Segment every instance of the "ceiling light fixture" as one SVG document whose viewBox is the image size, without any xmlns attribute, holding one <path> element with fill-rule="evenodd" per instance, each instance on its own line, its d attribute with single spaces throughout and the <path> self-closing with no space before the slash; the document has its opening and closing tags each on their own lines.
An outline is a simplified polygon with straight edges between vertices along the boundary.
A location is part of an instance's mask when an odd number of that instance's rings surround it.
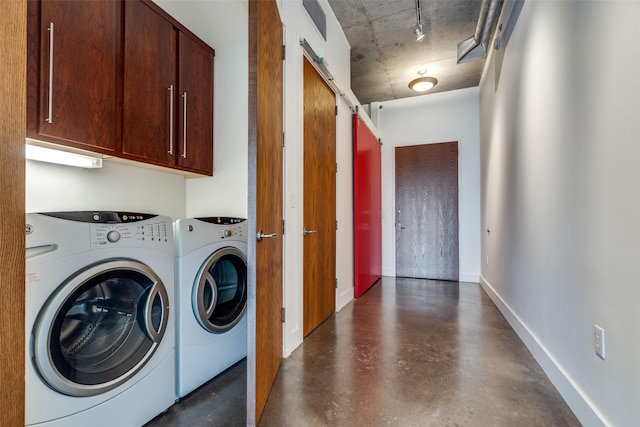
<svg viewBox="0 0 640 427">
<path fill-rule="evenodd" d="M 417 92 L 425 92 L 433 88 L 438 82 L 436 78 L 428 76 L 425 77 L 426 72 L 427 71 L 423 69 L 417 72 L 419 73 L 420 77 L 411 81 L 408 86 L 411 89 Z"/>
<path fill-rule="evenodd" d="M 419 0 L 416 0 L 417 27 L 413 30 L 416 36 L 416 41 L 421 41 L 423 40 L 425 36 L 424 31 L 424 25 L 422 21 L 421 14 L 420 5 Z"/>
</svg>

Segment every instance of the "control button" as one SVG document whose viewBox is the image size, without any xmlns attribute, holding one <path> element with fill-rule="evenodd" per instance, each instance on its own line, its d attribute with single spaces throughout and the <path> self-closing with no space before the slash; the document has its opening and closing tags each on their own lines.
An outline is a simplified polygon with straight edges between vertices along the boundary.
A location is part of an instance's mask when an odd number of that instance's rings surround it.
<svg viewBox="0 0 640 427">
<path fill-rule="evenodd" d="M 223 233 L 224 237 L 229 237 L 233 235 L 233 231 L 229 229 L 225 229 Z"/>
<path fill-rule="evenodd" d="M 96 221 L 98 221 L 100 218 L 99 214 L 94 214 L 93 216 L 93 220 Z"/>
<path fill-rule="evenodd" d="M 120 232 L 114 230 L 107 233 L 107 240 L 111 242 L 116 242 L 120 240 L 121 236 Z"/>
</svg>

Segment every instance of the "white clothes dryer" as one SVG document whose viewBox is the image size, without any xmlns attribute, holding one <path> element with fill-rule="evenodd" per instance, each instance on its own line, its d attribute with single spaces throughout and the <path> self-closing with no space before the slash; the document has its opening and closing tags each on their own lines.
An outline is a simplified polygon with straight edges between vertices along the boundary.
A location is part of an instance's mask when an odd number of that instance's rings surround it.
<svg viewBox="0 0 640 427">
<path fill-rule="evenodd" d="M 176 301 L 177 305 L 176 342 L 176 396 L 181 398 L 247 356 L 247 325 L 245 312 L 247 301 L 247 223 L 245 219 L 226 217 L 207 217 L 205 218 L 181 219 L 174 223 L 176 247 Z"/>
<path fill-rule="evenodd" d="M 27 426 L 57 427 L 140 426 L 165 410 L 175 402 L 175 341 L 173 299 L 174 292 L 173 231 L 171 218 L 142 213 L 93 211 L 35 213 L 26 215 L 26 304 L 25 417 Z"/>
</svg>

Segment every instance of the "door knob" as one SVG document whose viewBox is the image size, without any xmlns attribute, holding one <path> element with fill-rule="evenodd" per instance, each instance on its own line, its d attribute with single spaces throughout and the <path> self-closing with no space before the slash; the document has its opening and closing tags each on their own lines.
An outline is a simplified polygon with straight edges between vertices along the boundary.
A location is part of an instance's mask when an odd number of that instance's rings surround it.
<svg viewBox="0 0 640 427">
<path fill-rule="evenodd" d="M 309 234 L 313 234 L 317 233 L 317 230 L 307 230 L 305 227 L 303 230 L 303 236 L 307 236 Z"/>
<path fill-rule="evenodd" d="M 257 241 L 260 242 L 265 238 L 273 238 L 277 236 L 277 233 L 265 234 L 261 231 L 263 230 L 259 230 L 257 233 Z"/>
</svg>

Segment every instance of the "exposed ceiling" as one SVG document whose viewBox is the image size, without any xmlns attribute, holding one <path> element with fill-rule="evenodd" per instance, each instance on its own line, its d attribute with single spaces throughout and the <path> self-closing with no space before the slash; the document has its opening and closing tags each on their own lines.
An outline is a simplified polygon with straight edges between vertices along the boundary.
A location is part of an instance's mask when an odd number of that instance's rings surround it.
<svg viewBox="0 0 640 427">
<path fill-rule="evenodd" d="M 328 0 L 345 33 L 351 47 L 351 88 L 361 104 L 405 98 L 422 94 L 413 91 L 407 86 L 410 81 L 419 77 L 418 70 L 427 69 L 426 76 L 436 77 L 438 84 L 426 94 L 478 86 L 485 60 L 457 64 L 457 44 L 474 35 L 481 6 L 481 0 L 420 0 L 421 15 L 426 36 L 422 41 L 417 42 L 414 30 L 417 24 L 416 0 Z"/>
</svg>

